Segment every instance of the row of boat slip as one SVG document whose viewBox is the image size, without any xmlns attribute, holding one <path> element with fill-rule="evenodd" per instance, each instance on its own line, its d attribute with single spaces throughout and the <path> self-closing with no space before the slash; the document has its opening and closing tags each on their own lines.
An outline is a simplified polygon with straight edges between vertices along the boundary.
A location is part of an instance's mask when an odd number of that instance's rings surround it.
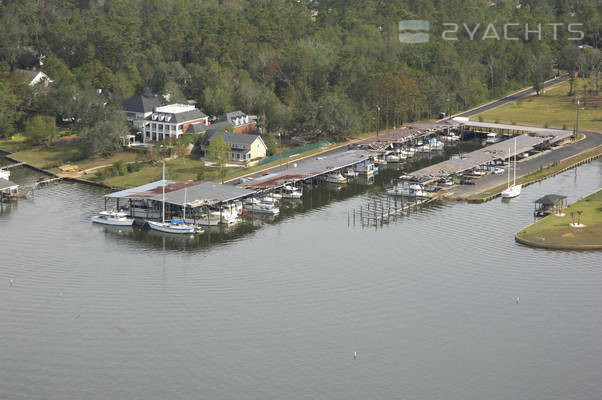
<svg viewBox="0 0 602 400">
<path fill-rule="evenodd" d="M 414 145 L 401 147 L 386 151 L 379 157 L 377 157 L 377 162 L 382 163 L 397 163 L 413 157 L 417 154 L 422 153 L 429 153 L 443 150 L 445 146 L 444 141 L 433 138 L 434 139 L 429 139 L 424 142 L 421 140 L 417 141 Z M 446 136 L 445 141 L 451 142 L 455 142 L 459 140 L 459 136 L 451 135 Z"/>
<path fill-rule="evenodd" d="M 391 196 L 400 197 L 406 197 L 412 199 L 425 199 L 431 197 L 431 193 L 428 192 L 423 186 L 419 184 L 402 181 L 400 182 L 391 189 L 387 190 L 387 195 Z"/>
<path fill-rule="evenodd" d="M 136 205 L 125 207 L 118 211 L 102 211 L 91 219 L 93 223 L 124 227 L 133 225 L 136 218 L 144 220 L 150 229 L 166 233 L 181 234 L 191 234 L 202 233 L 205 226 L 216 226 L 220 224 L 231 224 L 235 223 L 248 212 L 272 215 L 278 215 L 280 211 L 277 205 L 281 199 L 301 199 L 302 191 L 294 186 L 286 185 L 278 192 L 269 194 L 260 198 L 249 198 L 243 201 L 238 201 L 224 204 L 218 209 L 210 209 L 194 218 L 188 217 L 183 213 L 182 217 L 178 219 L 165 220 L 162 211 L 153 209 L 145 209 L 140 205 Z M 162 221 L 154 221 L 158 219 Z"/>
</svg>

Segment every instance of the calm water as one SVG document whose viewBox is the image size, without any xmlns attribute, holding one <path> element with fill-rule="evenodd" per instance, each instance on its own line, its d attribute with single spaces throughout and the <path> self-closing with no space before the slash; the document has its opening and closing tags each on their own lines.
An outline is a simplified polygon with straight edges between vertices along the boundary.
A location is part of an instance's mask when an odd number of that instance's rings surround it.
<svg viewBox="0 0 602 400">
<path fill-rule="evenodd" d="M 600 399 L 602 360 L 602 253 L 543 252 L 514 244 L 513 233 L 532 221 L 533 200 L 547 193 L 562 193 L 572 201 L 602 186 L 602 162 L 597 161 L 526 188 L 520 198 L 508 203 L 436 205 L 377 229 L 347 226 L 347 211 L 381 197 L 382 183 L 398 171 L 385 172 L 371 187 L 352 185 L 340 191 L 314 187 L 301 203 L 284 210 L 282 217 L 274 221 L 258 219 L 193 239 L 154 235 L 143 231 L 110 229 L 91 225 L 88 218 L 103 207 L 102 190 L 81 185 L 59 184 L 39 190 L 33 199 L 20 201 L 0 216 L 0 399 L 12 399 L 511 399 Z M 34 178 L 26 169 L 16 169 L 13 178 L 20 183 Z"/>
</svg>

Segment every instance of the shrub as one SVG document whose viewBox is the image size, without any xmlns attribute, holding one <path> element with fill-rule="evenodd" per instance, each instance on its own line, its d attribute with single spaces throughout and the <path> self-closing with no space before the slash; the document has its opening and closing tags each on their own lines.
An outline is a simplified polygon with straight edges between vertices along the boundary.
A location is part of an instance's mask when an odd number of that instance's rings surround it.
<svg viewBox="0 0 602 400">
<path fill-rule="evenodd" d="M 125 175 L 128 171 L 127 163 L 123 160 L 120 160 L 115 163 L 114 164 L 111 168 L 115 172 L 114 175 L 121 175 L 119 176 Z"/>
<path fill-rule="evenodd" d="M 481 122 L 485 121 L 484 120 L 484 119 L 482 115 L 479 115 L 478 117 L 478 121 Z"/>
</svg>

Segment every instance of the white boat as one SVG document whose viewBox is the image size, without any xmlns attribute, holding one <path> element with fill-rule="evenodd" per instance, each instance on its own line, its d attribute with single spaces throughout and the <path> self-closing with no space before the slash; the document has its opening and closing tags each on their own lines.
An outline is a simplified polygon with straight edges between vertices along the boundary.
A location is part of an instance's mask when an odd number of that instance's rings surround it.
<svg viewBox="0 0 602 400">
<path fill-rule="evenodd" d="M 175 234 L 188 234 L 201 233 L 202 231 L 198 230 L 192 225 L 185 222 L 186 189 L 185 192 L 184 206 L 183 209 L 184 211 L 183 220 L 179 220 L 165 221 L 165 163 L 163 163 L 163 174 L 162 197 L 162 222 L 146 221 L 151 229 L 161 232 Z"/>
<path fill-rule="evenodd" d="M 408 149 L 403 149 L 400 154 L 402 156 L 406 158 L 411 158 L 415 156 L 415 150 L 412 148 L 406 148 Z"/>
<path fill-rule="evenodd" d="M 0 179 L 2 179 L 9 180 L 11 173 L 10 175 L 10 170 L 0 169 Z"/>
<path fill-rule="evenodd" d="M 240 214 L 238 205 L 234 203 L 229 203 L 221 206 L 220 210 L 216 210 L 210 211 L 210 215 L 209 220 L 214 218 L 218 220 L 222 224 L 232 224 L 237 222 Z"/>
<path fill-rule="evenodd" d="M 459 136 L 452 133 L 448 134 L 450 135 L 446 135 L 442 137 L 443 141 L 451 142 L 455 142 L 460 140 L 460 138 Z"/>
<path fill-rule="evenodd" d="M 269 195 L 261 198 L 261 202 L 268 204 L 276 205 L 278 202 L 278 200 L 274 198 Z"/>
<path fill-rule="evenodd" d="M 123 212 L 113 211 L 101 211 L 98 215 L 91 218 L 91 221 L 94 223 L 106 225 L 117 226 L 133 226 L 134 219 L 127 217 L 127 213 Z"/>
<path fill-rule="evenodd" d="M 522 190 L 522 184 L 517 185 L 516 182 L 516 137 L 514 143 L 514 172 L 513 183 L 514 184 L 510 185 L 510 172 L 511 166 L 508 167 L 508 188 L 501 193 L 503 199 L 507 199 L 514 198 L 520 195 Z"/>
<path fill-rule="evenodd" d="M 300 199 L 302 196 L 302 192 L 297 188 L 293 186 L 287 185 L 285 185 L 282 189 L 282 198 L 285 199 Z"/>
<path fill-rule="evenodd" d="M 327 183 L 336 184 L 343 184 L 347 183 L 347 178 L 346 178 L 342 175 L 339 173 L 332 173 L 334 174 L 330 174 L 326 177 L 326 181 Z"/>
<path fill-rule="evenodd" d="M 418 184 L 409 184 L 397 184 L 394 188 L 387 190 L 387 195 L 392 196 L 398 196 L 412 198 L 426 198 L 430 197 L 428 193 L 424 190 L 422 186 Z"/>
<path fill-rule="evenodd" d="M 492 132 L 491 132 L 487 134 L 486 143 L 496 143 L 498 140 L 498 136 L 496 133 Z"/>
<path fill-rule="evenodd" d="M 264 203 L 257 199 L 253 199 L 250 203 L 245 205 L 246 210 L 250 212 L 266 214 L 271 215 L 275 215 L 279 214 L 279 208 L 272 205 L 274 204 Z"/>
<path fill-rule="evenodd" d="M 360 175 L 359 174 L 359 173 L 350 168 L 351 169 L 349 169 L 345 171 L 345 176 L 348 178 L 354 178 Z"/>
<path fill-rule="evenodd" d="M 433 138 L 428 140 L 427 144 L 424 144 L 431 150 L 441 150 L 444 148 L 444 144 L 443 142 L 436 139 L 437 138 Z"/>
<path fill-rule="evenodd" d="M 402 159 L 400 155 L 392 154 L 388 155 L 387 155 L 385 159 L 386 159 L 387 163 L 397 163 L 401 162 Z"/>
</svg>

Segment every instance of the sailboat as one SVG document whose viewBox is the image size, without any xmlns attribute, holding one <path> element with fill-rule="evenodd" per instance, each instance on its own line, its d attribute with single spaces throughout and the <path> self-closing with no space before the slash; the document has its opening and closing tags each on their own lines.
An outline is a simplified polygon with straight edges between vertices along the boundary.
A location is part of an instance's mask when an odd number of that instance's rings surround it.
<svg viewBox="0 0 602 400">
<path fill-rule="evenodd" d="M 165 163 L 163 163 L 162 207 L 162 222 L 146 221 L 151 229 L 162 232 L 166 233 L 181 234 L 193 234 L 197 232 L 194 226 L 185 223 L 185 207 L 187 191 L 185 187 L 184 213 L 183 220 L 173 220 L 166 222 L 165 217 Z"/>
<path fill-rule="evenodd" d="M 511 166 L 508 167 L 508 185 L 507 189 L 502 192 L 502 198 L 505 199 L 515 198 L 521 194 L 522 186 L 521 184 L 517 185 L 516 182 L 516 155 L 517 149 L 516 138 L 515 136 L 514 145 L 514 172 L 513 183 L 514 184 L 510 185 L 510 170 Z"/>
</svg>

